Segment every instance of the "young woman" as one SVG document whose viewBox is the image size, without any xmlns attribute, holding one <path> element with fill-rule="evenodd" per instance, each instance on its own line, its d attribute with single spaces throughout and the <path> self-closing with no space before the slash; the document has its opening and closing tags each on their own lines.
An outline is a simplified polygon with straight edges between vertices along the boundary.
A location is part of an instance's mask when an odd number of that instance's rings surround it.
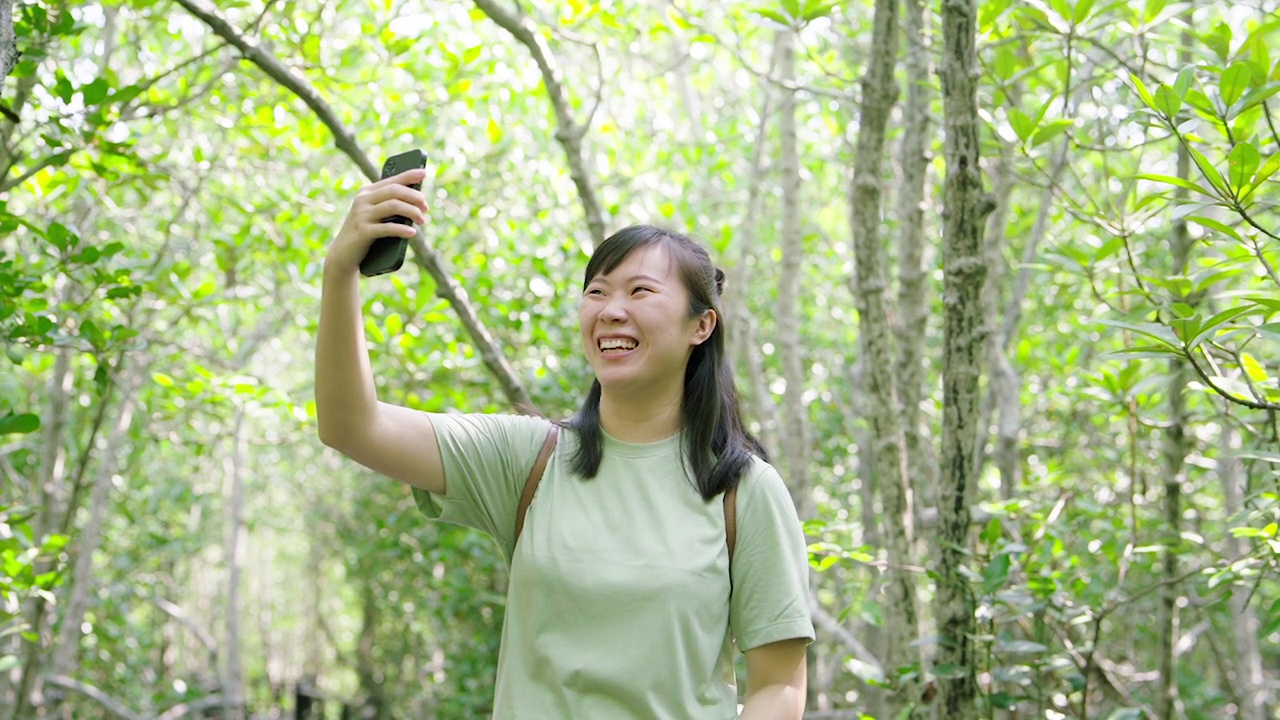
<svg viewBox="0 0 1280 720">
<path fill-rule="evenodd" d="M 499 659 L 494 718 L 717 720 L 737 717 L 731 640 L 746 654 L 747 692 L 741 718 L 800 720 L 806 693 L 805 647 L 811 641 L 805 541 L 787 489 L 741 421 L 718 308 L 723 277 L 701 247 L 682 235 L 644 226 L 627 228 L 606 239 L 587 265 L 578 315 L 584 352 L 596 379 L 580 412 L 565 423 L 516 543 L 515 522 L 521 492 L 551 425 L 546 419 L 516 415 L 428 414 L 377 401 L 364 339 L 357 289 L 358 264 L 375 237 L 413 234 L 409 227 L 379 221 L 396 214 L 426 223 L 426 199 L 406 185 L 423 180 L 424 171 L 412 170 L 361 189 L 326 258 L 316 361 L 316 399 L 321 441 L 368 467 L 409 484 L 427 517 L 482 529 L 498 541 L 510 562 L 510 584 Z M 737 536 L 730 564 L 721 496 L 735 485 Z"/>
</svg>

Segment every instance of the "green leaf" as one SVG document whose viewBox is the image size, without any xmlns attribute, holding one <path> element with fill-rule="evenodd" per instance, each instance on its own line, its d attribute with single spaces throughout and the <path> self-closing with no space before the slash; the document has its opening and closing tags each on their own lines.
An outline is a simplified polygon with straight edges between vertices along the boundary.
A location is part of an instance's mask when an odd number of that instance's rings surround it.
<svg viewBox="0 0 1280 720">
<path fill-rule="evenodd" d="M 1245 315 L 1258 312 L 1257 305 L 1243 305 L 1230 308 L 1218 313 L 1202 324 L 1194 337 L 1188 345 L 1188 350 L 1193 350 L 1205 340 L 1215 335 L 1226 323 Z"/>
<path fill-rule="evenodd" d="M 998 652 L 1022 654 L 1029 654 L 1042 653 L 1049 649 L 1045 645 L 1035 642 L 1020 640 L 998 640 L 995 644 L 995 650 Z"/>
<path fill-rule="evenodd" d="M 1208 32 L 1202 35 L 1201 39 L 1218 57 L 1221 62 L 1225 62 L 1230 54 L 1230 48 L 1232 40 L 1232 32 L 1230 27 L 1224 22 L 1219 22 Z"/>
<path fill-rule="evenodd" d="M 1243 62 L 1236 62 L 1229 66 L 1221 75 L 1219 83 L 1220 94 L 1226 106 L 1232 105 L 1248 89 L 1251 78 L 1252 71 L 1249 65 Z"/>
<path fill-rule="evenodd" d="M 1228 173 L 1233 188 L 1239 191 L 1246 189 L 1251 182 L 1261 162 L 1261 156 L 1257 149 L 1249 142 L 1240 142 L 1232 150 L 1228 156 Z"/>
<path fill-rule="evenodd" d="M 1195 147 L 1188 146 L 1187 148 L 1193 160 L 1205 177 L 1210 183 L 1221 195 L 1225 197 L 1229 196 L 1230 192 L 1219 172 L 1207 158 L 1199 151 Z"/>
<path fill-rule="evenodd" d="M 1002 552 L 991 559 L 984 572 L 982 589 L 985 594 L 992 594 L 1002 586 L 1006 580 L 1010 570 L 1011 562 L 1011 556 Z"/>
<path fill-rule="evenodd" d="M 70 81 L 60 69 L 55 72 L 54 94 L 65 103 L 70 103 L 74 95 L 74 89 Z"/>
<path fill-rule="evenodd" d="M 1241 237 L 1235 229 L 1217 220 L 1201 216 L 1190 216 L 1186 218 L 1188 222 L 1193 222 L 1197 224 L 1221 233 L 1238 241 L 1242 241 Z"/>
<path fill-rule="evenodd" d="M 465 50 L 462 57 L 462 62 L 465 64 L 469 64 L 476 60 L 480 55 L 482 51 L 482 47 L 480 44 L 476 46 L 472 47 Z"/>
<path fill-rule="evenodd" d="M 1035 131 L 1035 124 L 1027 115 L 1017 108 L 1011 108 L 1008 113 L 1010 125 L 1018 139 L 1025 143 L 1028 139 Z"/>
<path fill-rule="evenodd" d="M 932 674 L 939 678 L 950 679 L 964 677 L 969 671 L 963 666 L 947 663 L 940 663 L 932 667 Z"/>
<path fill-rule="evenodd" d="M 1015 696 L 1005 692 L 1001 691 L 992 693 L 988 699 L 991 705 L 996 708 L 1008 711 L 1015 710 L 1019 701 L 1022 696 Z"/>
<path fill-rule="evenodd" d="M 1127 330 L 1150 338 L 1170 347 L 1180 351 L 1182 344 L 1172 333 L 1169 327 L 1158 323 L 1149 323 L 1140 325 L 1126 322 L 1103 319 L 1093 321 L 1109 326 Z"/>
<path fill-rule="evenodd" d="M 27 434 L 35 431 L 40 428 L 40 419 L 36 414 L 27 413 L 16 415 L 11 412 L 0 418 L 0 435 L 11 434 Z"/>
<path fill-rule="evenodd" d="M 1036 129 L 1031 139 L 1030 145 L 1033 147 L 1037 146 L 1061 134 L 1073 125 L 1075 121 L 1063 119 L 1059 119 L 1040 126 Z"/>
<path fill-rule="evenodd" d="M 1193 66 L 1188 66 L 1179 71 L 1173 84 L 1173 88 L 1177 95 L 1181 99 L 1185 99 L 1195 77 L 1196 68 Z"/>
<path fill-rule="evenodd" d="M 1185 179 L 1174 176 L 1159 174 L 1140 174 L 1133 177 L 1140 179 L 1144 179 L 1171 185 L 1200 193 L 1207 196 L 1214 196 L 1214 193 L 1200 185 Z"/>
<path fill-rule="evenodd" d="M 788 27 L 792 25 L 792 18 L 788 17 L 777 11 L 765 6 L 759 6 L 751 9 L 757 14 L 780 25 Z"/>
<path fill-rule="evenodd" d="M 503 132 L 501 128 L 492 117 L 490 117 L 487 124 L 486 129 L 489 141 L 494 144 L 497 144 L 501 139 L 503 135 Z"/>
<path fill-rule="evenodd" d="M 1130 73 L 1130 79 L 1134 87 L 1140 98 L 1150 109 L 1157 110 L 1157 106 L 1153 97 L 1141 79 L 1136 74 Z"/>
<path fill-rule="evenodd" d="M 1154 99 L 1156 107 L 1163 115 L 1172 121 L 1177 115 L 1181 108 L 1182 103 L 1182 99 L 1174 90 L 1167 86 L 1162 85 L 1157 88 Z"/>
<path fill-rule="evenodd" d="M 1078 0 L 1072 11 L 1071 18 L 1072 24 L 1078 26 L 1084 23 L 1090 15 L 1094 5 L 1094 0 Z"/>
<path fill-rule="evenodd" d="M 834 8 L 841 4 L 840 0 L 806 0 L 801 12 L 801 18 L 806 22 L 810 22 L 816 19 L 830 15 Z"/>
<path fill-rule="evenodd" d="M 174 387 L 174 380 L 169 375 L 158 372 L 152 373 L 152 380 L 162 387 Z"/>
<path fill-rule="evenodd" d="M 1258 169 L 1250 183 L 1251 188 L 1250 193 L 1260 187 L 1276 173 L 1280 168 L 1280 152 L 1275 153 Z"/>
<path fill-rule="evenodd" d="M 105 78 L 99 77 L 81 88 L 81 91 L 86 105 L 92 106 L 100 104 L 107 96 L 110 90 L 110 85 Z"/>
<path fill-rule="evenodd" d="M 1249 90 L 1232 106 L 1227 114 L 1226 120 L 1230 121 L 1235 117 L 1261 103 L 1280 92 L 1280 81 L 1273 81 Z"/>
<path fill-rule="evenodd" d="M 989 546 L 993 545 L 1001 536 L 1002 531 L 1000 517 L 993 517 L 988 523 L 981 534 L 980 538 L 982 542 Z"/>
<path fill-rule="evenodd" d="M 1241 367 L 1250 379 L 1252 381 L 1257 384 L 1264 384 L 1267 380 L 1267 373 L 1264 367 L 1250 354 L 1246 352 L 1241 352 Z"/>
<path fill-rule="evenodd" d="M 73 247 L 79 243 L 79 238 L 66 227 L 60 223 L 54 222 L 49 227 L 45 234 L 46 238 L 60 250 L 64 251 L 71 247 Z"/>
<path fill-rule="evenodd" d="M 1130 360 L 1137 359 L 1167 359 L 1171 357 L 1182 357 L 1182 352 L 1167 345 L 1146 345 L 1121 349 L 1104 353 L 1104 357 L 1111 358 L 1121 358 Z"/>
</svg>

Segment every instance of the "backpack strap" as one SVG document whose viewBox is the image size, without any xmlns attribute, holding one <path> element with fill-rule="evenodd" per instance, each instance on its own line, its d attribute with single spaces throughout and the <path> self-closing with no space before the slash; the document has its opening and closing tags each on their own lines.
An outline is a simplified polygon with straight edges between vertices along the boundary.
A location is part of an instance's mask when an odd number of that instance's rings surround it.
<svg viewBox="0 0 1280 720">
<path fill-rule="evenodd" d="M 724 509 L 726 542 L 728 550 L 728 555 L 730 564 L 732 563 L 736 542 L 736 500 L 737 484 L 726 490 L 723 496 L 723 503 Z"/>
<path fill-rule="evenodd" d="M 515 533 L 513 539 L 513 548 L 521 535 L 527 511 L 531 503 L 543 474 L 556 445 L 559 427 L 553 423 L 549 429 L 545 440 L 527 479 L 522 492 L 518 507 L 515 523 Z"/>
</svg>

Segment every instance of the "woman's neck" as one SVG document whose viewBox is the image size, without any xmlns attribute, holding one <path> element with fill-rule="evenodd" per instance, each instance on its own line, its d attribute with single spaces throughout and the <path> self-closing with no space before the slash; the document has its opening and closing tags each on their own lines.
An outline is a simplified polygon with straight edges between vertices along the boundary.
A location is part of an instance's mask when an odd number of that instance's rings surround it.
<svg viewBox="0 0 1280 720">
<path fill-rule="evenodd" d="M 682 427 L 681 406 L 681 396 L 678 392 L 674 397 L 651 398 L 646 400 L 635 398 L 622 398 L 602 392 L 600 404 L 600 420 L 602 429 L 611 436 L 624 442 L 639 443 L 655 442 L 676 435 Z"/>
</svg>

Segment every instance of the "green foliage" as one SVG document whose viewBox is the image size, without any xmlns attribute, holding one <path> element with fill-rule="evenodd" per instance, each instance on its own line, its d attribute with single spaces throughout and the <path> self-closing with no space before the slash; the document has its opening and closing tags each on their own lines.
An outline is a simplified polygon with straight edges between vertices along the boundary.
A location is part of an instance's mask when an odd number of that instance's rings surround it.
<svg viewBox="0 0 1280 720">
<path fill-rule="evenodd" d="M 68 542 L 67 536 L 52 534 L 35 538 L 30 522 L 36 513 L 35 508 L 0 504 L 0 604 L 0 639 L 7 639 L 18 633 L 28 642 L 35 642 L 36 638 L 25 619 L 25 614 L 35 600 L 54 603 L 54 590 L 63 583 L 66 558 L 61 551 Z M 0 653 L 0 671 L 8 671 L 19 664 L 18 656 Z"/>
</svg>

